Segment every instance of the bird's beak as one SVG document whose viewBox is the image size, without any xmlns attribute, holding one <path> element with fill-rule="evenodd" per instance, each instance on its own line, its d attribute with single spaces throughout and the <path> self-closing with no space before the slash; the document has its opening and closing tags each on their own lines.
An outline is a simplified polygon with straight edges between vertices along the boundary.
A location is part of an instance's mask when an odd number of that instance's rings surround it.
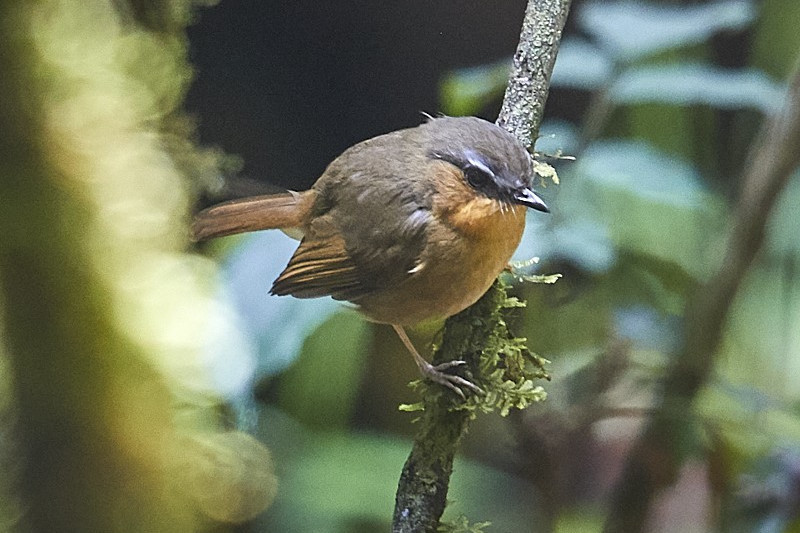
<svg viewBox="0 0 800 533">
<path fill-rule="evenodd" d="M 535 194 L 528 186 L 524 188 L 516 191 L 513 198 L 514 202 L 542 212 L 549 213 L 549 209 L 542 199 Z"/>
</svg>

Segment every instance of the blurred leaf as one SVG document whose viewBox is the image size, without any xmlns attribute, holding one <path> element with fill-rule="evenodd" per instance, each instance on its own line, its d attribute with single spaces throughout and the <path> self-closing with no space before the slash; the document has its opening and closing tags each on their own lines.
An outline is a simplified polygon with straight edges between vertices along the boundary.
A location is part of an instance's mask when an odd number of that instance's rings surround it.
<svg viewBox="0 0 800 533">
<path fill-rule="evenodd" d="M 440 86 L 440 95 L 441 109 L 445 114 L 457 116 L 474 115 L 490 102 L 501 97 L 504 93 L 510 73 L 511 65 L 510 59 L 504 59 L 497 62 L 485 65 L 459 69 L 447 73 Z"/>
<path fill-rule="evenodd" d="M 440 85 L 440 99 L 442 111 L 447 114 L 458 116 L 476 114 L 488 104 L 501 98 L 505 91 L 511 68 L 511 59 L 507 58 L 493 63 L 454 70 L 446 74 Z M 613 65 L 603 52 L 595 46 L 582 39 L 570 38 L 564 40 L 560 47 L 552 78 L 552 85 L 589 90 L 606 85 L 611 78 Z"/>
<path fill-rule="evenodd" d="M 769 457 L 758 459 L 746 475 L 741 476 L 735 510 L 738 519 L 732 529 L 733 533 L 754 531 L 758 533 L 783 533 L 796 531 L 800 521 L 800 449 L 795 445 L 778 449 L 773 449 Z"/>
<path fill-rule="evenodd" d="M 697 140 L 711 138 L 712 132 L 703 129 L 702 123 L 704 116 L 708 116 L 712 108 L 694 107 L 682 107 L 661 103 L 645 103 L 626 107 L 622 113 L 616 113 L 624 122 L 624 133 L 628 138 L 647 143 L 657 150 L 688 161 L 696 161 L 708 143 Z"/>
<path fill-rule="evenodd" d="M 590 146 L 574 165 L 562 172 L 562 185 L 556 188 L 557 198 L 550 202 L 549 189 L 541 193 L 553 207 L 553 221 L 535 215 L 528 217 L 528 226 L 514 258 L 521 261 L 536 255 L 546 261 L 567 261 L 587 271 L 598 273 L 608 271 L 614 264 L 620 247 L 638 255 L 651 255 L 686 271 L 690 277 L 698 276 L 708 261 L 711 252 L 705 240 L 710 237 L 707 224 L 716 221 L 721 211 L 719 201 L 703 187 L 699 173 L 689 164 L 657 151 L 645 143 L 630 141 L 603 141 Z"/>
<path fill-rule="evenodd" d="M 589 350 L 593 357 L 613 333 L 614 321 L 613 311 L 618 304 L 615 300 L 621 295 L 602 282 L 608 274 L 598 274 L 589 278 L 574 270 L 566 273 L 555 285 L 527 284 L 521 286 L 527 305 L 522 311 L 519 334 L 529 339 L 530 346 L 538 353 L 552 360 L 554 365 L 563 364 L 562 355 L 566 353 L 584 353 Z M 562 372 L 554 366 L 552 371 L 554 376 L 563 376 Z"/>
<path fill-rule="evenodd" d="M 615 104 L 623 105 L 650 102 L 662 102 L 678 106 L 695 105 L 706 105 L 717 108 L 726 109 L 754 108 L 768 114 L 776 112 L 780 109 L 784 98 L 784 89 L 759 71 L 751 69 L 732 70 L 697 64 L 682 64 L 643 66 L 630 68 L 621 74 L 609 92 Z"/>
<path fill-rule="evenodd" d="M 731 307 L 716 368 L 719 375 L 732 382 L 753 387 L 779 401 L 792 401 L 800 397 L 800 381 L 796 377 L 800 371 L 800 338 L 797 334 L 800 329 L 800 292 L 797 281 L 797 274 L 785 270 L 781 262 L 769 261 L 760 261 L 753 266 L 750 273 L 744 280 Z"/>
<path fill-rule="evenodd" d="M 611 281 L 619 290 L 620 295 L 627 296 L 622 301 L 626 304 L 643 304 L 672 315 L 679 315 L 683 314 L 686 298 L 691 290 L 696 287 L 697 279 L 678 263 L 659 257 L 623 249 L 620 253 L 620 258 Z M 677 336 L 680 329 L 677 324 L 672 324 L 673 328 L 667 328 L 662 320 L 661 327 L 666 330 L 671 329 L 670 335 Z"/>
<path fill-rule="evenodd" d="M 589 147 L 575 166 L 575 172 L 580 175 L 582 189 L 578 193 L 591 201 L 597 216 L 607 224 L 613 241 L 637 254 L 647 254 L 679 265 L 693 276 L 699 276 L 708 266 L 710 224 L 719 223 L 721 209 L 719 201 L 703 187 L 697 170 L 687 163 L 657 151 L 645 143 L 633 141 L 602 141 Z"/>
<path fill-rule="evenodd" d="M 608 232 L 602 222 L 583 217 L 577 218 L 571 217 L 552 228 L 545 226 L 545 222 L 535 216 L 528 216 L 526 229 L 520 244 L 512 259 L 516 261 L 524 261 L 533 257 L 539 257 L 548 262 L 568 262 L 590 272 L 604 272 L 611 268 L 616 257 L 616 253 Z"/>
<path fill-rule="evenodd" d="M 798 51 L 800 47 L 800 34 L 797 27 L 797 22 L 800 18 L 800 2 L 781 0 L 762 0 L 759 7 L 759 15 L 754 34 L 750 37 L 748 59 L 753 66 L 764 69 L 767 73 L 779 79 L 785 78 L 796 68 Z"/>
<path fill-rule="evenodd" d="M 766 249 L 779 257 L 790 257 L 796 260 L 800 258 L 800 213 L 797 208 L 800 203 L 800 171 L 791 179 L 783 191 L 770 217 Z"/>
<path fill-rule="evenodd" d="M 742 467 L 754 457 L 766 453 L 775 436 L 768 433 L 767 428 L 762 421 L 761 416 L 765 409 L 775 409 L 780 407 L 776 400 L 765 396 L 761 390 L 748 386 L 739 386 L 729 382 L 723 377 L 704 389 L 698 397 L 696 404 L 699 417 L 705 420 L 707 425 L 712 425 L 725 442 L 732 468 L 737 469 Z"/>
<path fill-rule="evenodd" d="M 608 31 L 608 39 L 621 41 L 616 46 L 631 48 L 627 53 L 634 54 L 648 53 L 686 43 L 685 39 L 701 41 L 721 29 L 728 29 L 751 22 L 755 15 L 750 1 L 732 1 L 689 7 L 685 6 L 675 7 L 648 6 L 640 3 L 627 1 L 614 3 L 598 2 L 587 4 L 580 13 L 584 22 L 597 28 L 601 42 Z M 698 101 L 721 107 L 744 107 L 749 104 L 762 109 L 775 110 L 781 102 L 782 91 L 759 71 L 730 72 L 697 65 L 687 65 L 676 68 L 644 67 L 626 72 L 615 85 L 611 96 L 620 103 L 666 98 L 669 102 L 680 103 Z M 561 45 L 552 78 L 552 85 L 590 90 L 605 86 L 614 76 L 614 63 L 603 51 L 587 41 L 579 38 L 567 38 Z M 666 22 L 663 17 L 674 17 L 679 20 Z M 721 80 L 733 86 L 716 86 Z M 665 96 L 661 93 L 665 88 L 671 92 Z M 620 25 L 628 25 L 632 31 L 628 31 Z"/>
<path fill-rule="evenodd" d="M 613 75 L 614 65 L 605 53 L 594 45 L 583 39 L 573 37 L 564 39 L 560 46 L 551 81 L 552 85 L 556 87 L 567 87 L 585 90 L 592 90 L 608 85 Z"/>
<path fill-rule="evenodd" d="M 689 164 L 657 151 L 641 141 L 599 141 L 588 148 L 576 165 L 583 178 L 610 189 L 631 191 L 641 198 L 657 203 L 685 208 L 701 208 L 708 196 L 701 184 L 699 173 Z M 625 208 L 619 214 L 625 215 Z"/>
<path fill-rule="evenodd" d="M 180 488 L 192 497 L 199 510 L 214 520 L 231 523 L 238 523 L 250 520 L 267 508 L 274 499 L 278 489 L 270 453 L 257 439 L 243 432 L 230 431 L 215 433 L 200 433 L 186 436 L 181 443 L 181 452 L 178 456 Z"/>
<path fill-rule="evenodd" d="M 629 0 L 615 1 L 594 0 L 584 4 L 576 14 L 579 25 L 620 61 L 630 62 L 636 59 L 669 49 L 703 42 L 716 33 L 725 30 L 738 30 L 746 27 L 754 21 L 756 13 L 753 2 L 746 0 L 723 0 L 701 4 L 661 5 Z"/>
<path fill-rule="evenodd" d="M 245 334 L 255 340 L 258 357 L 258 374 L 272 375 L 284 369 L 296 358 L 305 340 L 312 331 L 342 305 L 329 298 L 301 300 L 290 297 L 279 297 L 268 294 L 271 285 L 286 265 L 297 246 L 297 242 L 278 231 L 266 231 L 248 235 L 225 262 L 223 275 L 227 282 L 226 287 L 231 303 L 241 318 L 241 323 Z"/>
<path fill-rule="evenodd" d="M 675 315 L 667 316 L 657 312 L 654 308 L 643 305 L 632 305 L 615 309 L 615 332 L 619 338 L 632 341 L 638 349 L 654 350 L 664 354 L 674 353 L 679 346 L 679 341 L 681 333 L 681 322 Z"/>
<path fill-rule="evenodd" d="M 353 311 L 334 313 L 306 339 L 299 358 L 280 378 L 278 405 L 307 425 L 318 428 L 345 428 L 351 417 L 353 404 L 357 396 L 365 365 L 364 360 L 367 354 L 366 346 L 369 336 L 369 324 Z"/>
<path fill-rule="evenodd" d="M 342 525 L 356 521 L 376 523 L 383 526 L 375 531 L 388 531 L 398 474 L 401 470 L 409 444 L 385 438 L 355 435 L 305 433 L 295 445 L 297 450 L 293 456 L 280 459 L 282 466 L 278 496 L 265 518 L 263 531 L 305 531 L 319 533 L 338 533 L 345 530 Z M 279 438 L 285 434 L 281 428 L 271 427 L 272 436 Z"/>
<path fill-rule="evenodd" d="M 604 515 L 598 508 L 593 508 L 584 506 L 566 510 L 559 515 L 554 530 L 555 533 L 580 533 L 597 532 L 602 531 L 603 527 Z"/>
<path fill-rule="evenodd" d="M 267 411 L 268 440 L 292 439 L 283 443 L 267 442 L 275 456 L 275 464 L 281 466 L 279 494 L 260 525 L 262 531 L 290 531 L 322 533 L 341 533 L 349 523 L 372 524 L 374 528 L 357 530 L 361 533 L 388 531 L 390 522 L 398 476 L 410 450 L 411 441 L 361 434 L 315 433 L 302 430 L 278 413 Z M 536 520 L 536 507 L 531 505 L 533 488 L 520 478 L 463 458 L 457 458 L 448 497 L 450 501 L 444 519 L 465 515 L 472 522 L 490 521 L 493 525 L 487 531 L 523 531 Z"/>
</svg>

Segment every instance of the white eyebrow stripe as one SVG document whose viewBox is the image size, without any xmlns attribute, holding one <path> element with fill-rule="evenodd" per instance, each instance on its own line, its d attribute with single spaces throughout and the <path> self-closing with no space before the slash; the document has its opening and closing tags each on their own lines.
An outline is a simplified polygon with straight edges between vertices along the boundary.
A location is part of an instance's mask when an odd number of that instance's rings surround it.
<svg viewBox="0 0 800 533">
<path fill-rule="evenodd" d="M 491 176 L 495 176 L 494 171 L 479 158 L 472 155 L 468 155 L 467 160 L 469 164 L 481 170 Z"/>
<path fill-rule="evenodd" d="M 420 262 L 406 273 L 410 274 L 414 274 L 419 272 L 426 266 L 425 262 Z"/>
</svg>

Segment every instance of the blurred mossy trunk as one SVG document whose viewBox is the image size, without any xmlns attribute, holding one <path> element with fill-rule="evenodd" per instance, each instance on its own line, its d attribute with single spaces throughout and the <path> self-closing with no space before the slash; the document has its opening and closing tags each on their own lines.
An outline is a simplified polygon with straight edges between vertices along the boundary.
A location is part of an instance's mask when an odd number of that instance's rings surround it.
<svg viewBox="0 0 800 533">
<path fill-rule="evenodd" d="M 187 424 L 175 416 L 176 390 L 180 390 L 182 405 L 202 404 L 185 387 L 166 371 L 170 354 L 190 354 L 192 332 L 179 329 L 183 301 L 197 302 L 201 292 L 184 280 L 195 274 L 184 251 L 183 222 L 189 197 L 179 168 L 191 159 L 188 138 L 164 133 L 190 78 L 183 28 L 191 13 L 190 1 L 0 1 L 0 235 L 0 355 L 8 372 L 0 391 L 11 391 L 0 402 L 12 411 L 14 446 L 0 439 L 1 462 L 20 465 L 2 498 L 0 526 L 14 524 L 29 531 L 193 531 L 211 523 L 203 514 L 230 522 L 265 505 L 273 492 L 273 486 L 243 507 L 239 501 L 223 509 L 232 490 L 211 503 L 216 494 L 199 492 L 198 480 L 229 482 L 216 475 L 215 457 L 241 446 L 252 459 L 266 457 L 243 437 L 217 439 L 187 432 Z M 204 406 L 191 413 L 193 427 L 213 431 L 218 424 L 208 406 L 214 402 L 210 392 Z M 261 482 L 271 479 L 254 467 L 248 470 Z M 173 365 L 192 371 L 185 359 Z"/>
<path fill-rule="evenodd" d="M 164 385 L 115 326 L 105 282 L 92 264 L 93 207 L 81 190 L 79 173 L 70 174 L 65 161 L 55 161 L 59 143 L 70 141 L 48 132 L 48 114 L 58 102 L 55 90 L 78 91 L 84 89 L 45 57 L 33 37 L 37 16 L 47 16 L 47 2 L 4 2 L 1 16 L 0 47 L 2 148 L 2 241 L 0 267 L 5 320 L 4 335 L 18 411 L 18 444 L 24 463 L 20 483 L 25 509 L 23 524 L 34 531 L 191 531 L 192 515 L 176 504 L 170 509 L 162 498 L 168 486 L 157 442 L 170 430 L 168 394 Z M 91 32 L 91 20 L 83 28 Z M 142 389 L 130 384 L 148 384 Z"/>
</svg>

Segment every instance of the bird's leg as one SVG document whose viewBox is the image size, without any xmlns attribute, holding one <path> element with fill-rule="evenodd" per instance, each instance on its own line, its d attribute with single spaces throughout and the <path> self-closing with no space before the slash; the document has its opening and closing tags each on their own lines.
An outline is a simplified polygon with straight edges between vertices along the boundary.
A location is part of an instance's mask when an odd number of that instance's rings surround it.
<svg viewBox="0 0 800 533">
<path fill-rule="evenodd" d="M 466 387 L 479 394 L 484 394 L 483 390 L 469 381 L 459 376 L 446 373 L 442 371 L 466 364 L 464 360 L 456 360 L 443 363 L 435 366 L 425 360 L 417 351 L 401 325 L 392 325 L 401 340 L 413 357 L 421 373 L 424 378 L 448 387 L 464 399 L 465 395 L 459 387 Z"/>
</svg>

